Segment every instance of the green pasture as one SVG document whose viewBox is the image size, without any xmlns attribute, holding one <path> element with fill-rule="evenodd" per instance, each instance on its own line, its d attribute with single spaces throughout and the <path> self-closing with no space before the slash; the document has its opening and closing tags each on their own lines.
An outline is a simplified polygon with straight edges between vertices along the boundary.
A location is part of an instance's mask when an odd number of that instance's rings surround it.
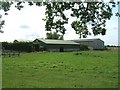
<svg viewBox="0 0 120 90">
<path fill-rule="evenodd" d="M 30 53 L 21 53 L 21 56 L 5 57 L 2 59 L 2 87 L 5 88 L 117 88 L 118 86 L 118 51 L 116 50 L 109 50 L 107 51 L 89 51 L 69 52 L 46 52 L 42 53 L 38 52 Z"/>
</svg>

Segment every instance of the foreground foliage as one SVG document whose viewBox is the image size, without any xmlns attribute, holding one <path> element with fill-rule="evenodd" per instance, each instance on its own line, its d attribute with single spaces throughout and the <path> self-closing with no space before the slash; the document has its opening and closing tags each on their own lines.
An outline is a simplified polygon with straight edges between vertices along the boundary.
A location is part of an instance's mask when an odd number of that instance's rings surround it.
<svg viewBox="0 0 120 90">
<path fill-rule="evenodd" d="M 112 10 L 115 6 L 119 4 L 119 2 L 117 3 L 114 2 L 114 0 L 111 1 L 111 0 L 107 3 L 103 2 L 96 2 L 93 0 L 93 2 L 85 1 L 87 2 L 71 2 L 68 0 L 63 2 L 59 2 L 56 0 L 55 1 L 57 2 L 52 2 L 48 0 L 50 2 L 43 2 L 45 1 L 40 2 L 30 1 L 32 2 L 27 2 L 30 6 L 36 5 L 37 6 L 44 6 L 46 7 L 45 16 L 46 16 L 44 20 L 46 21 L 46 26 L 45 24 L 46 31 L 56 31 L 56 33 L 61 33 L 63 37 L 66 32 L 66 30 L 65 25 L 68 24 L 69 19 L 74 17 L 74 21 L 72 21 L 71 26 L 80 37 L 81 38 L 86 38 L 88 34 L 89 35 L 91 34 L 89 30 L 88 31 L 88 26 L 89 26 L 93 27 L 91 28 L 94 35 L 99 35 L 97 34 L 105 35 L 106 33 L 106 21 L 109 20 L 114 13 L 113 14 Z M 23 1 L 21 2 L 15 2 L 9 1 L 11 2 L 6 2 L 0 1 L 0 11 L 1 9 L 5 11 L 5 15 L 9 14 L 6 12 L 9 11 L 12 4 L 14 4 L 17 9 L 19 10 L 23 9 L 26 2 Z M 0 30 L 4 24 L 4 20 L 0 21 Z M 67 16 L 65 13 L 66 11 L 68 12 L 69 10 L 70 16 L 67 12 Z M 116 13 L 116 16 L 119 16 L 119 13 Z M 0 18 L 2 18 L 1 15 Z M 1 29 L 0 32 L 2 32 Z"/>
<path fill-rule="evenodd" d="M 71 52 L 66 52 L 62 53 L 58 52 L 54 52 L 48 53 L 49 52 L 39 53 L 23 53 L 20 57 L 16 57 L 6 58 L 8 57 L 3 58 L 3 88 L 45 88 L 43 87 L 50 88 L 114 88 L 118 87 L 118 54 L 117 50 L 111 50 L 107 51 L 91 51 Z"/>
</svg>

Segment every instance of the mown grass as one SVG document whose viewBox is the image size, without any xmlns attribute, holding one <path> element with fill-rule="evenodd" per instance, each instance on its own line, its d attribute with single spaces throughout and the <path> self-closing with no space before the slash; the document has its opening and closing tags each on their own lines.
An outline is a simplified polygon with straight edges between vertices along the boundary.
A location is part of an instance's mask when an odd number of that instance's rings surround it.
<svg viewBox="0 0 120 90">
<path fill-rule="evenodd" d="M 118 54 L 117 50 L 110 50 L 108 51 L 91 51 L 71 52 L 64 52 L 62 53 L 58 52 L 34 53 L 22 53 L 20 57 L 7 57 L 3 58 L 3 80 L 2 85 L 3 83 L 3 88 L 117 88 L 118 86 Z"/>
</svg>

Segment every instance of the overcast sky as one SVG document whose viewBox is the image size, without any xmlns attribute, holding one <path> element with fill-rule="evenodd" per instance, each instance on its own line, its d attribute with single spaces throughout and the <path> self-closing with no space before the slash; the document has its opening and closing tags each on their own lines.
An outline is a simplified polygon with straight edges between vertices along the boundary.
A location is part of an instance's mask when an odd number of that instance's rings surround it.
<svg viewBox="0 0 120 90">
<path fill-rule="evenodd" d="M 15 40 L 16 39 L 22 39 L 33 40 L 37 38 L 44 38 L 46 37 L 45 26 L 45 22 L 41 19 L 45 18 L 45 7 L 30 6 L 26 5 L 25 6 L 21 11 L 20 9 L 20 11 L 12 6 L 10 10 L 9 12 L 8 10 L 8 14 L 7 16 L 3 16 L 3 19 L 5 19 L 5 24 L 3 29 L 4 33 L 0 33 L 0 41 L 7 41 L 11 42 Z M 104 36 L 100 35 L 96 36 L 88 36 L 88 38 L 101 38 L 105 43 L 105 45 L 118 45 L 118 17 L 114 16 L 112 16 L 111 20 L 107 21 L 106 27 L 107 29 L 106 35 Z M 79 36 L 75 34 L 75 32 L 71 27 L 70 25 L 66 25 L 65 28 L 66 26 L 67 31 L 64 37 L 65 40 L 75 39 L 79 39 Z M 116 7 L 113 11 L 114 13 L 118 11 L 118 7 Z M 68 15 L 69 15 L 70 12 L 64 12 Z M 72 18 L 71 18 L 69 22 L 73 21 L 72 20 Z M 2 13 L 1 11 L 0 13 Z M 89 29 L 90 31 L 90 28 Z"/>
</svg>

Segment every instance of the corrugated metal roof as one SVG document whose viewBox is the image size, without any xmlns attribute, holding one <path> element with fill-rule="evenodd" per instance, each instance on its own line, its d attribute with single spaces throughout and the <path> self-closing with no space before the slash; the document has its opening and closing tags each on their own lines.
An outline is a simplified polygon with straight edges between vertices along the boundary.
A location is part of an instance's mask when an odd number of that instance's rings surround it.
<svg viewBox="0 0 120 90">
<path fill-rule="evenodd" d="M 71 40 L 74 41 L 79 41 L 88 42 L 92 42 L 96 40 L 100 40 L 103 41 L 101 39 L 97 38 L 93 39 L 81 39 Z"/>
<path fill-rule="evenodd" d="M 30 40 L 21 39 L 16 40 L 19 42 L 32 42 L 34 41 Z"/>
<path fill-rule="evenodd" d="M 70 44 L 79 45 L 79 43 L 73 42 L 75 41 L 63 40 L 58 40 L 46 39 L 37 39 L 47 44 Z"/>
</svg>

